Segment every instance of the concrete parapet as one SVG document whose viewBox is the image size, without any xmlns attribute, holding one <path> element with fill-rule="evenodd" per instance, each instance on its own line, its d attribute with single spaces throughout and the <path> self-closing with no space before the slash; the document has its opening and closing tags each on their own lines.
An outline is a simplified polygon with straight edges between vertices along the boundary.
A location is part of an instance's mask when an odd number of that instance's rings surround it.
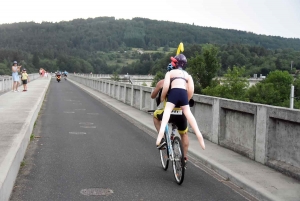
<svg viewBox="0 0 300 201">
<path fill-rule="evenodd" d="M 195 105 L 191 110 L 194 115 L 202 133 L 206 139 L 214 143 L 232 150 L 262 164 L 267 165 L 300 180 L 300 111 L 286 108 L 272 106 L 239 101 L 207 96 L 195 94 L 193 97 L 195 101 Z M 95 89 L 140 110 L 146 110 L 155 108 L 155 101 L 150 98 L 153 88 L 140 86 L 105 80 L 81 76 L 70 76 L 70 78 L 75 81 L 90 87 L 88 83 L 92 81 L 97 82 Z M 110 87 L 110 93 L 106 90 Z"/>
<path fill-rule="evenodd" d="M 12 76 L 0 76 L 0 92 L 4 92 L 12 90 L 12 85 L 13 83 Z M 37 73 L 33 74 L 29 74 L 29 80 L 33 81 L 34 80 L 40 77 L 41 76 Z M 21 78 L 20 80 L 20 86 L 22 85 Z"/>
</svg>

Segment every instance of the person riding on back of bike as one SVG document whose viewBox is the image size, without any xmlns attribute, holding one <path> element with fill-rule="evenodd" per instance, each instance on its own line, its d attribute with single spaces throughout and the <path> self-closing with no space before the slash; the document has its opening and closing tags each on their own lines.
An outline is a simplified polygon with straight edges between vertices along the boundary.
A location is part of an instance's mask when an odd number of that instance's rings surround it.
<svg viewBox="0 0 300 201">
<path fill-rule="evenodd" d="M 178 111 L 178 113 L 171 114 L 169 122 L 174 124 L 177 126 L 177 130 L 181 137 L 181 138 L 183 145 L 184 154 L 185 160 L 187 159 L 187 155 L 189 143 L 189 139 L 187 134 L 188 130 L 187 120 L 182 111 L 180 107 L 176 107 L 172 110 Z M 161 125 L 161 121 L 163 116 L 165 104 L 166 104 L 166 99 L 163 104 L 163 108 L 155 110 L 154 114 L 153 115 L 153 121 L 157 131 L 158 133 Z M 164 82 L 164 79 L 159 81 L 151 94 L 151 98 L 154 99 L 156 98 L 157 107 L 160 103 L 160 97 L 162 90 Z M 169 71 L 173 70 L 173 67 L 171 63 L 167 66 L 167 71 Z"/>
<path fill-rule="evenodd" d="M 184 54 L 180 54 L 173 57 L 171 57 L 172 65 L 174 69 L 166 73 L 163 85 L 163 88 L 161 96 L 161 102 L 164 102 L 167 97 L 167 102 L 164 108 L 164 112 L 159 132 L 156 142 L 158 148 L 162 146 L 165 142 L 162 140 L 164 135 L 164 130 L 170 118 L 170 114 L 175 107 L 180 107 L 196 135 L 202 149 L 205 149 L 205 145 L 203 137 L 199 129 L 195 118 L 191 112 L 189 104 L 189 100 L 192 98 L 194 91 L 194 83 L 192 77 L 184 70 L 187 63 L 187 60 Z"/>
</svg>

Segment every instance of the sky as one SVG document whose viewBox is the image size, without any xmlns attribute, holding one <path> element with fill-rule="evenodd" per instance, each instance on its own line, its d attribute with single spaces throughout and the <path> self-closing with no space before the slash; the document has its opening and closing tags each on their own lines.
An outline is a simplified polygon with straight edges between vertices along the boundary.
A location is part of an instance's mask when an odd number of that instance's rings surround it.
<svg viewBox="0 0 300 201">
<path fill-rule="evenodd" d="M 116 19 L 131 19 L 135 17 L 140 17 L 158 20 L 192 24 L 209 27 L 215 27 L 227 29 L 233 29 L 251 32 L 258 34 L 287 37 L 285 38 L 300 38 L 300 0 L 180 0 L 103 0 L 25 0 L 1 0 L 0 5 L 0 24 L 31 21 L 39 23 L 44 21 L 51 22 L 68 21 L 74 19 L 81 18 L 85 19 L 106 16 L 116 17 Z"/>
</svg>

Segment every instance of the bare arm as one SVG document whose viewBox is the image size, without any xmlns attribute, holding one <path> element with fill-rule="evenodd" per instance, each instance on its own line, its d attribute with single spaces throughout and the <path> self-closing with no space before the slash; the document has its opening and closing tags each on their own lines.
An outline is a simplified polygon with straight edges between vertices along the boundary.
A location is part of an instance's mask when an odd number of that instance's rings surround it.
<svg viewBox="0 0 300 201">
<path fill-rule="evenodd" d="M 165 77 L 163 85 L 163 90 L 161 96 L 161 102 L 163 102 L 165 100 L 167 93 L 169 89 L 170 81 L 170 72 L 167 72 L 165 76 Z"/>
<path fill-rule="evenodd" d="M 153 99 L 156 98 L 156 97 L 158 94 L 160 90 L 163 86 L 164 80 L 160 80 L 156 85 L 156 86 L 151 94 L 151 98 Z"/>
<path fill-rule="evenodd" d="M 192 78 L 193 77 L 189 75 L 188 84 L 188 99 L 189 101 L 192 97 L 194 93 L 194 83 Z"/>
</svg>

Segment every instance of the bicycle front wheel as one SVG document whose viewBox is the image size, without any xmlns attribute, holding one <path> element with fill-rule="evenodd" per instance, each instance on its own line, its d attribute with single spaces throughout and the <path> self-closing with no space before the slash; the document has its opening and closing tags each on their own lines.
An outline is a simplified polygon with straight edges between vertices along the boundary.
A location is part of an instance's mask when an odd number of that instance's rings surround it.
<svg viewBox="0 0 300 201">
<path fill-rule="evenodd" d="M 183 148 L 182 143 L 180 138 L 176 136 L 173 141 L 173 152 L 174 156 L 173 165 L 173 170 L 176 182 L 180 185 L 183 182 L 184 178 L 185 168 L 185 164 L 183 152 Z"/>
<path fill-rule="evenodd" d="M 166 144 L 160 151 L 160 156 L 163 169 L 166 170 L 168 169 L 169 162 L 169 158 L 168 145 Z M 165 138 L 166 140 L 166 136 L 165 134 Z"/>
</svg>

